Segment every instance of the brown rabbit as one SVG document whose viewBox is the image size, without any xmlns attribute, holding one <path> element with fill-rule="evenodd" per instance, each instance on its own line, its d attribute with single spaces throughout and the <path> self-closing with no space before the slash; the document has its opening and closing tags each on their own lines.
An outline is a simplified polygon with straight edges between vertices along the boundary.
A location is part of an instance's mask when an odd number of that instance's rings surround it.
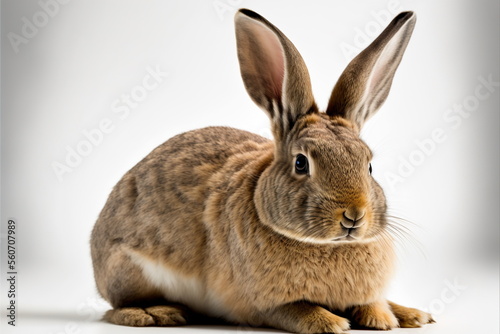
<svg viewBox="0 0 500 334">
<path fill-rule="evenodd" d="M 386 228 L 386 204 L 383 191 L 371 175 L 371 151 L 359 137 L 360 129 L 366 120 L 375 113 L 387 97 L 394 74 L 409 40 L 416 20 L 413 12 L 400 13 L 372 44 L 351 61 L 334 88 L 326 112 L 319 111 L 313 98 L 308 72 L 301 56 L 285 35 L 260 15 L 242 8 L 235 16 L 237 45 L 242 77 L 249 95 L 270 117 L 274 142 L 251 133 L 226 127 L 211 127 L 180 134 L 162 144 L 128 172 L 114 188 L 92 231 L 91 250 L 98 292 L 114 307 L 104 317 L 112 323 L 131 326 L 171 326 L 188 324 L 192 313 L 221 318 L 233 323 L 273 327 L 297 333 L 340 333 L 350 328 L 349 319 L 359 326 L 385 330 L 397 327 L 417 327 L 433 321 L 429 314 L 389 302 L 383 296 L 393 270 L 394 256 L 392 239 Z"/>
</svg>

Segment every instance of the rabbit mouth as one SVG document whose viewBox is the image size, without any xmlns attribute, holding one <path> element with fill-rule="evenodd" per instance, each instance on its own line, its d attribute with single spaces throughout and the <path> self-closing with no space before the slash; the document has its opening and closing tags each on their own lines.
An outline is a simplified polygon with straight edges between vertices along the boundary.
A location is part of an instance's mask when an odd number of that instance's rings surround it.
<svg viewBox="0 0 500 334">
<path fill-rule="evenodd" d="M 358 230 L 355 228 L 347 228 L 342 232 L 344 232 L 343 235 L 332 239 L 332 241 L 336 242 L 341 241 L 347 241 L 351 242 L 354 241 L 358 241 L 362 240 L 362 238 L 359 234 L 359 230 Z"/>
</svg>

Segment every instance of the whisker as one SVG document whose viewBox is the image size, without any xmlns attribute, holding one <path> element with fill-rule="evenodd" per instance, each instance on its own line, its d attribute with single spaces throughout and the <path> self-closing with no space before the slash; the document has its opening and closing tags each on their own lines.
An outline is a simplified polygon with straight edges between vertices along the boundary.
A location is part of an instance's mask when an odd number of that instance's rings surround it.
<svg viewBox="0 0 500 334">
<path fill-rule="evenodd" d="M 400 217 L 388 214 L 386 217 L 398 222 L 401 222 L 412 226 L 421 230 L 423 230 L 422 226 L 419 225 L 407 219 Z M 403 225 L 404 227 L 410 229 L 405 225 Z"/>
<path fill-rule="evenodd" d="M 406 246 L 409 245 L 413 246 L 425 259 L 429 259 L 425 251 L 422 243 L 415 237 L 412 229 L 404 224 L 410 224 L 414 227 L 418 227 L 418 225 L 405 219 L 399 217 L 391 216 L 387 216 L 387 230 L 391 232 L 394 235 L 398 237 L 395 239 L 399 242 L 402 249 L 407 250 Z"/>
</svg>

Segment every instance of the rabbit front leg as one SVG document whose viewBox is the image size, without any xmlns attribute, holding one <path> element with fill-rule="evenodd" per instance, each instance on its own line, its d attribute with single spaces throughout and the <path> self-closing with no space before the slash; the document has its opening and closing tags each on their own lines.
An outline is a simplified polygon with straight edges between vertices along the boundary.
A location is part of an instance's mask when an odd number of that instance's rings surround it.
<svg viewBox="0 0 500 334">
<path fill-rule="evenodd" d="M 339 334 L 349 330 L 350 326 L 348 320 L 334 314 L 322 307 L 306 302 L 295 302 L 276 307 L 261 314 L 261 320 L 268 326 L 284 330 L 295 333 L 332 333 Z"/>
<path fill-rule="evenodd" d="M 390 301 L 388 301 L 390 308 L 391 306 L 392 311 L 399 321 L 399 326 L 403 328 L 415 328 L 420 327 L 425 324 L 429 324 L 435 322 L 431 315 L 431 314 L 424 312 L 414 308 L 405 307 L 394 303 Z"/>
<path fill-rule="evenodd" d="M 362 327 L 377 329 L 382 330 L 388 330 L 399 326 L 398 319 L 394 314 L 391 309 L 387 301 L 384 299 L 373 303 L 362 305 L 352 307 L 350 311 L 352 312 L 352 318 L 356 324 Z"/>
</svg>

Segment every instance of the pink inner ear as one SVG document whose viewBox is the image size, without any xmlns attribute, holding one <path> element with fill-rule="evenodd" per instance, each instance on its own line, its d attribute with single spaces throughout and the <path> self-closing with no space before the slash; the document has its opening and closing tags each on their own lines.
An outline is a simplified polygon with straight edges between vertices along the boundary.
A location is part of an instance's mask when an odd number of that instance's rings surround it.
<svg viewBox="0 0 500 334">
<path fill-rule="evenodd" d="M 276 34 L 262 24 L 256 24 L 255 36 L 261 46 L 262 54 L 262 59 L 265 64 L 263 70 L 268 71 L 271 80 L 270 84 L 275 98 L 280 99 L 282 96 L 283 84 L 285 73 L 285 65 L 284 52 L 280 42 Z"/>
<path fill-rule="evenodd" d="M 398 61 L 396 60 L 401 43 L 402 35 L 401 30 L 392 38 L 384 48 L 381 54 L 377 60 L 374 66 L 371 74 L 368 88 L 370 92 L 374 92 L 379 88 L 379 84 L 388 76 L 393 72 L 389 71 L 394 67 L 394 62 Z"/>
</svg>

